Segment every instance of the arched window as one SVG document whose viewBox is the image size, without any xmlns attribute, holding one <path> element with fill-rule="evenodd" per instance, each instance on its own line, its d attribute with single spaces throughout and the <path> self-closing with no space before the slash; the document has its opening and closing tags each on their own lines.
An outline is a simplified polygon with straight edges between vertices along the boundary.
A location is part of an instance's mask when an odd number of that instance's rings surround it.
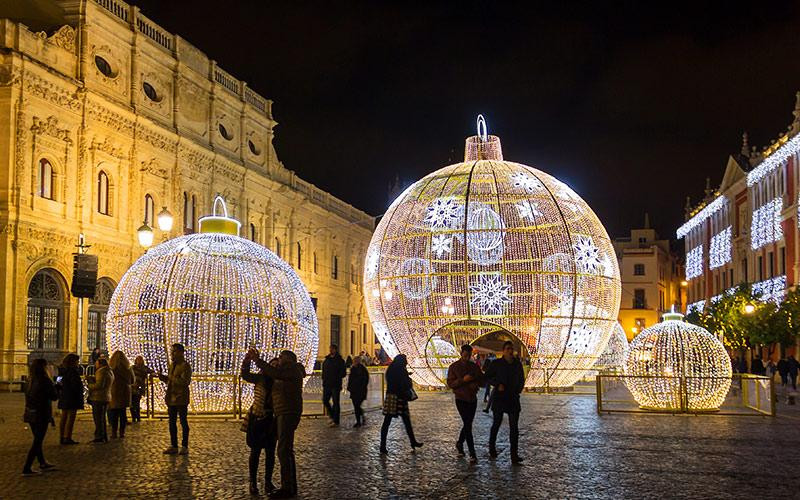
<svg viewBox="0 0 800 500">
<path fill-rule="evenodd" d="M 296 243 L 297 259 L 297 268 L 298 270 L 302 269 L 302 248 L 301 244 L 298 242 Z"/>
<path fill-rule="evenodd" d="M 256 228 L 255 224 L 251 223 L 249 224 L 250 236 L 251 241 L 256 242 L 257 237 Z"/>
<path fill-rule="evenodd" d="M 317 255 L 315 251 L 312 256 L 313 264 L 313 272 L 316 274 L 318 274 L 318 270 Z"/>
<path fill-rule="evenodd" d="M 103 350 L 107 349 L 106 340 L 106 317 L 111 298 L 115 287 L 109 278 L 102 278 L 96 283 L 95 295 L 89 300 L 89 306 L 87 332 L 87 346 L 90 351 L 97 347 Z"/>
<path fill-rule="evenodd" d="M 332 266 L 331 275 L 334 280 L 338 279 L 338 256 L 334 255 L 332 258 Z"/>
<path fill-rule="evenodd" d="M 153 229 L 154 219 L 154 202 L 152 197 L 150 194 L 146 194 L 144 202 L 144 222 Z"/>
<path fill-rule="evenodd" d="M 65 291 L 64 280 L 58 272 L 52 269 L 43 269 L 36 273 L 29 284 L 28 293 L 26 335 L 27 348 L 34 350 L 56 350 L 60 347 L 63 336 L 67 295 Z"/>
<path fill-rule="evenodd" d="M 275 252 L 278 257 L 281 257 L 281 245 L 280 241 L 278 237 L 276 237 L 275 240 Z"/>
<path fill-rule="evenodd" d="M 105 215 L 109 215 L 109 180 L 107 174 L 101 170 L 98 175 L 97 182 L 97 194 L 98 198 L 97 207 L 98 212 Z"/>
<path fill-rule="evenodd" d="M 190 195 L 186 192 L 184 192 L 184 233 L 187 234 L 193 233 L 195 229 L 196 211 L 196 199 L 195 195 Z"/>
<path fill-rule="evenodd" d="M 47 199 L 54 200 L 54 195 L 53 190 L 55 182 L 54 173 L 51 163 L 45 158 L 39 160 L 39 196 Z"/>
</svg>

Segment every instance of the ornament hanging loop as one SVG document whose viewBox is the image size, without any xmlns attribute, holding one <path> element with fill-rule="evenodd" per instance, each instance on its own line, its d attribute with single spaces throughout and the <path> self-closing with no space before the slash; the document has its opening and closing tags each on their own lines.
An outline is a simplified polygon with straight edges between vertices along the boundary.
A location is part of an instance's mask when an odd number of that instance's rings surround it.
<svg viewBox="0 0 800 500">
<path fill-rule="evenodd" d="M 214 200 L 213 204 L 212 211 L 213 216 L 222 216 L 228 219 L 228 213 L 226 203 L 221 195 L 217 195 Z M 222 207 L 222 214 L 217 214 L 217 204 L 220 203 Z"/>
<path fill-rule="evenodd" d="M 481 142 L 486 142 L 488 139 L 488 132 L 487 125 L 485 119 L 482 114 L 479 114 L 476 120 L 477 135 Z"/>
</svg>

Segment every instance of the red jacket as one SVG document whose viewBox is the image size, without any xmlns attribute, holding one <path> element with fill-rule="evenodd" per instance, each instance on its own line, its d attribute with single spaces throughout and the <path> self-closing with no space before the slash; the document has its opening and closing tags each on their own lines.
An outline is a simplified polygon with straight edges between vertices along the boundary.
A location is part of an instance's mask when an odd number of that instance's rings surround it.
<svg viewBox="0 0 800 500">
<path fill-rule="evenodd" d="M 484 378 L 483 373 L 478 365 L 471 361 L 465 361 L 460 359 L 449 366 L 448 371 L 447 384 L 453 391 L 456 399 L 464 401 L 473 402 L 477 400 L 476 394 L 484 383 Z M 466 383 L 464 380 L 464 375 L 471 375 L 474 379 Z"/>
</svg>

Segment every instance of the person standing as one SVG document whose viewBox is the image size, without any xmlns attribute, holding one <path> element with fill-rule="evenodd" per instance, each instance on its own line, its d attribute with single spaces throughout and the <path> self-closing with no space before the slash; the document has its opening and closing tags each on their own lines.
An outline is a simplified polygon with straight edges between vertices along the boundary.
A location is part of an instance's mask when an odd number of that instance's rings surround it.
<svg viewBox="0 0 800 500">
<path fill-rule="evenodd" d="M 788 362 L 785 356 L 782 356 L 780 360 L 778 361 L 777 366 L 777 370 L 780 376 L 781 380 L 781 386 L 785 388 L 787 386 L 789 373 L 788 368 Z"/>
<path fill-rule="evenodd" d="M 154 371 L 145 365 L 143 356 L 140 355 L 136 357 L 133 367 L 134 381 L 132 390 L 131 409 L 131 422 L 141 422 L 141 399 L 147 395 L 147 388 L 148 378 Z"/>
<path fill-rule="evenodd" d="M 62 411 L 59 423 L 60 441 L 62 445 L 79 444 L 72 439 L 73 430 L 77 411 L 84 409 L 84 387 L 81 377 L 82 371 L 79 364 L 79 358 L 74 352 L 66 355 L 59 368 L 57 381 L 58 397 L 58 408 Z"/>
<path fill-rule="evenodd" d="M 760 356 L 756 356 L 751 363 L 751 373 L 757 375 L 764 375 L 765 371 L 764 365 Z"/>
<path fill-rule="evenodd" d="M 93 366 L 94 365 L 96 361 L 102 357 L 102 352 L 100 348 L 99 347 L 95 347 L 92 351 L 91 355 L 90 356 L 90 362 Z"/>
<path fill-rule="evenodd" d="M 52 413 L 52 406 L 51 402 L 57 399 L 56 389 L 47 371 L 47 361 L 41 358 L 33 360 L 29 368 L 29 378 L 25 395 L 25 407 L 23 419 L 29 425 L 33 435 L 33 441 L 26 458 L 22 472 L 23 476 L 32 476 L 41 472 L 55 469 L 54 465 L 47 462 L 44 457 L 42 445 L 49 425 L 54 424 Z M 32 471 L 32 466 L 34 459 L 38 459 L 39 465 L 39 471 Z"/>
<path fill-rule="evenodd" d="M 367 368 L 363 365 L 361 356 L 356 356 L 353 361 L 348 378 L 347 387 L 353 405 L 356 422 L 353 427 L 355 428 L 360 427 L 365 423 L 363 410 L 361 406 L 363 402 L 366 398 L 370 376 Z"/>
<path fill-rule="evenodd" d="M 518 440 L 519 436 L 518 423 L 521 410 L 520 395 L 524 387 L 524 374 L 522 365 L 519 359 L 514 356 L 513 342 L 507 340 L 503 346 L 503 353 L 502 357 L 493 361 L 489 367 L 486 377 L 495 388 L 492 395 L 492 402 L 493 420 L 490 432 L 489 452 L 492 458 L 497 457 L 496 441 L 498 432 L 502 422 L 504 413 L 509 415 L 509 434 L 511 458 L 513 464 L 521 464 L 522 458 L 518 452 Z"/>
<path fill-rule="evenodd" d="M 168 415 L 170 439 L 170 446 L 162 453 L 172 455 L 177 454 L 184 455 L 188 454 L 189 427 L 187 418 L 189 399 L 190 399 L 191 367 L 185 358 L 185 348 L 181 343 L 176 343 L 171 346 L 171 358 L 172 362 L 168 367 L 168 374 L 158 373 L 159 380 L 167 384 L 165 399 L 168 409 Z M 177 421 L 179 417 L 182 430 L 181 448 L 178 450 L 177 431 Z"/>
<path fill-rule="evenodd" d="M 116 438 L 119 430 L 119 438 L 124 438 L 127 425 L 127 408 L 131 405 L 132 389 L 135 379 L 133 372 L 128 359 L 122 351 L 116 350 L 112 355 L 109 361 L 109 365 L 114 375 L 113 381 L 111 387 L 111 399 L 109 403 L 108 417 L 111 427 L 112 432 L 111 437 Z"/>
<path fill-rule="evenodd" d="M 467 442 L 471 462 L 477 462 L 472 431 L 472 425 L 477 408 L 477 394 L 483 382 L 483 374 L 479 366 L 471 360 L 473 349 L 471 345 L 466 344 L 461 347 L 460 358 L 449 366 L 447 376 L 447 385 L 453 390 L 456 406 L 462 421 L 462 427 L 456 445 L 459 455 L 464 455 L 464 442 Z"/>
<path fill-rule="evenodd" d="M 262 372 L 274 380 L 271 392 L 277 435 L 277 454 L 280 462 L 281 476 L 281 488 L 269 494 L 269 498 L 291 498 L 297 495 L 296 465 L 294 451 L 294 435 L 302 414 L 303 406 L 302 392 L 303 388 L 303 379 L 306 375 L 304 366 L 297 362 L 297 357 L 292 351 L 286 350 L 281 352 L 277 366 L 272 366 L 260 358 L 255 350 L 250 350 L 250 356 Z"/>
<path fill-rule="evenodd" d="M 390 364 L 385 372 L 386 388 L 383 410 L 384 420 L 381 429 L 380 454 L 388 454 L 386 444 L 389 427 L 394 417 L 400 416 L 403 422 L 413 450 L 424 445 L 416 440 L 411 423 L 408 402 L 416 398 L 413 389 L 413 385 L 407 370 L 407 359 L 405 355 L 399 353 Z"/>
<path fill-rule="evenodd" d="M 796 391 L 797 387 L 796 383 L 798 374 L 798 371 L 800 371 L 800 365 L 793 355 L 789 355 L 787 359 L 788 371 L 789 377 L 792 387 L 792 389 Z"/>
<path fill-rule="evenodd" d="M 342 380 L 346 374 L 346 369 L 345 362 L 338 352 L 338 346 L 332 343 L 329 353 L 325 358 L 322 364 L 323 404 L 330 418 L 329 427 L 335 427 L 339 425 L 340 419 L 340 398 L 342 387 Z M 334 402 L 331 406 L 331 400 Z"/>
<path fill-rule="evenodd" d="M 487 383 L 484 394 L 483 401 L 485 404 L 484 413 L 488 413 L 491 403 L 490 399 L 491 395 L 491 384 Z M 493 361 L 497 358 L 494 353 L 489 353 L 484 360 L 482 368 L 484 373 L 487 371 L 492 361 Z"/>
<path fill-rule="evenodd" d="M 265 490 L 268 494 L 275 490 L 272 480 L 275 460 L 276 438 L 275 425 L 271 392 L 273 384 L 273 379 L 263 373 L 254 374 L 250 370 L 251 364 L 254 359 L 258 359 L 258 351 L 249 351 L 245 356 L 241 368 L 241 377 L 244 381 L 254 384 L 254 393 L 253 402 L 247 414 L 245 431 L 247 444 L 250 449 L 249 464 L 249 473 L 250 483 L 249 490 L 252 495 L 259 495 L 257 475 L 261 452 L 265 451 Z M 271 366 L 278 367 L 278 358 L 269 361 Z"/>
<path fill-rule="evenodd" d="M 109 367 L 108 361 L 104 358 L 98 358 L 95 363 L 95 374 L 89 378 L 89 382 L 88 386 L 93 418 L 95 426 L 95 431 L 93 443 L 108 442 L 107 429 L 106 413 L 111 397 L 111 387 L 115 376 Z"/>
</svg>

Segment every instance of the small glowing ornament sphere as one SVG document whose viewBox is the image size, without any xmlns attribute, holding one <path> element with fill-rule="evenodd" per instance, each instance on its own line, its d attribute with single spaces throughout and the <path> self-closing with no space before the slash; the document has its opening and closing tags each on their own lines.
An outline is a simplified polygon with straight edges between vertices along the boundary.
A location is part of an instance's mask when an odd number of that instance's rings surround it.
<svg viewBox="0 0 800 500">
<path fill-rule="evenodd" d="M 180 236 L 152 248 L 135 262 L 122 278 L 112 297 L 107 316 L 107 331 L 109 350 L 123 350 L 131 360 L 142 354 L 148 367 L 167 373 L 168 354 L 172 343 L 182 343 L 193 372 L 190 409 L 196 412 L 229 412 L 238 394 L 234 378 L 248 349 L 253 346 L 260 351 L 262 358 L 271 359 L 285 349 L 293 350 L 309 374 L 313 367 L 319 340 L 316 314 L 309 293 L 291 266 L 264 247 L 238 236 L 239 222 L 228 217 L 222 200 L 219 196 L 214 203 L 215 215 L 201 218 L 199 223 L 200 233 Z M 155 404 L 163 406 L 164 384 L 156 382 Z M 243 404 L 245 408 L 252 395 L 252 384 L 244 384 Z M 222 204 L 225 215 L 216 216 L 217 204 Z"/>
<path fill-rule="evenodd" d="M 586 203 L 564 183 L 534 168 L 503 160 L 499 138 L 486 134 L 485 124 L 479 116 L 478 134 L 466 140 L 465 161 L 442 168 L 413 184 L 392 203 L 376 229 L 367 252 L 364 274 L 366 307 L 378 340 L 390 356 L 405 353 L 416 383 L 442 387 L 443 364 L 440 357 L 430 355 L 432 348 L 443 342 L 455 349 L 462 344 L 479 343 L 481 337 L 502 331 L 513 335 L 523 347 L 522 358 L 532 360 L 526 387 L 570 386 L 594 365 L 615 328 L 620 299 L 620 280 L 615 253 L 604 227 Z"/>
<path fill-rule="evenodd" d="M 641 407 L 649 409 L 677 411 L 685 408 L 691 411 L 713 411 L 719 409 L 726 397 L 730 388 L 732 371 L 729 357 L 721 341 L 701 327 L 684 322 L 680 313 L 669 313 L 664 315 L 664 321 L 644 330 L 632 340 L 625 365 L 626 385 Z"/>
</svg>

